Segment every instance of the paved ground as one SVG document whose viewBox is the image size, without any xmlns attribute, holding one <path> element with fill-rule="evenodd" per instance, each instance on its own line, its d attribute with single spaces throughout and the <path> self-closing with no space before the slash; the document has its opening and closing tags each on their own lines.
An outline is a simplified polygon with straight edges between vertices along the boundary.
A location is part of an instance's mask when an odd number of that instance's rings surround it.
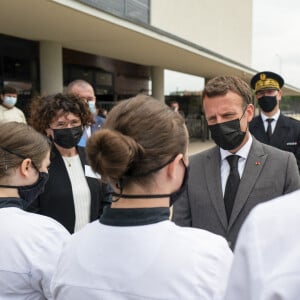
<svg viewBox="0 0 300 300">
<path fill-rule="evenodd" d="M 216 144 L 211 140 L 203 142 L 201 139 L 194 139 L 194 138 L 190 140 L 189 147 L 189 155 L 191 155 L 200 152 L 209 148 L 210 148 Z"/>
</svg>

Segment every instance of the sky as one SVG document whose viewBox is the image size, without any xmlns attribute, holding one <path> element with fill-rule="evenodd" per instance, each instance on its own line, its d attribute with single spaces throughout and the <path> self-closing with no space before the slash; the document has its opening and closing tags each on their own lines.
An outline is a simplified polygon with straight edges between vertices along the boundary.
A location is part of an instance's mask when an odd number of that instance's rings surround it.
<svg viewBox="0 0 300 300">
<path fill-rule="evenodd" d="M 251 67 L 259 71 L 272 71 L 282 75 L 286 83 L 294 86 L 300 88 L 300 0 L 253 0 L 253 16 L 252 39 L 252 63 Z M 165 94 L 175 91 L 189 90 L 194 91 L 202 89 L 204 82 L 202 78 L 167 70 L 165 72 Z"/>
</svg>

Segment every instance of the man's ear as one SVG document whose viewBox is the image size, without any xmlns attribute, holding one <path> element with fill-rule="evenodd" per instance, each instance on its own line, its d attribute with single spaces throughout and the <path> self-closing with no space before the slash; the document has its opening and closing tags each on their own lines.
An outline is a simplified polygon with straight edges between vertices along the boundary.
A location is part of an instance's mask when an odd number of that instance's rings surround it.
<svg viewBox="0 0 300 300">
<path fill-rule="evenodd" d="M 183 158 L 183 154 L 178 154 L 172 162 L 168 165 L 167 170 L 167 175 L 173 178 L 175 178 L 177 173 L 178 172 L 176 172 L 182 158 Z"/>
<path fill-rule="evenodd" d="M 251 122 L 252 118 L 253 120 L 254 114 L 254 105 L 252 104 L 248 104 L 247 107 L 246 112 L 247 110 L 247 121 L 248 123 Z"/>
<path fill-rule="evenodd" d="M 278 97 L 279 101 L 281 101 L 283 93 L 282 94 L 282 90 L 279 90 L 278 93 L 279 99 Z"/>
</svg>

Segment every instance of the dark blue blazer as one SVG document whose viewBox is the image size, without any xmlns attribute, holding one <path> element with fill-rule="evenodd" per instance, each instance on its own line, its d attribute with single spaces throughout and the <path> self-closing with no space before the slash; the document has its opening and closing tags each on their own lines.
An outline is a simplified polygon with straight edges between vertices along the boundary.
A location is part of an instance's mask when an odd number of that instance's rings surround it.
<svg viewBox="0 0 300 300">
<path fill-rule="evenodd" d="M 96 131 L 100 129 L 102 126 L 105 120 L 105 119 L 99 116 L 94 116 L 94 120 L 95 122 L 90 126 L 91 128 L 91 134 Z M 88 129 L 85 129 L 80 140 L 78 144 L 78 146 L 83 147 L 85 147 L 88 139 L 87 130 Z"/>
<path fill-rule="evenodd" d="M 263 123 L 263 121 L 260 115 L 254 118 L 249 125 L 249 129 L 252 135 L 259 141 L 263 143 L 268 144 L 277 148 L 294 153 L 297 161 L 298 167 L 300 170 L 300 121 L 280 114 L 279 118 L 274 131 L 269 142 Z"/>
</svg>

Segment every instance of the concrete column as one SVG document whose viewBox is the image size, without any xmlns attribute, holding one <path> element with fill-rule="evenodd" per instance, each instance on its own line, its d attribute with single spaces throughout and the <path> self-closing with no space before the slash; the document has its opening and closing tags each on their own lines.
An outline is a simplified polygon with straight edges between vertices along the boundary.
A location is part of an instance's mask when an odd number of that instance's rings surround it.
<svg viewBox="0 0 300 300">
<path fill-rule="evenodd" d="M 152 87 L 152 96 L 157 99 L 161 101 L 165 101 L 164 92 L 164 69 L 160 67 L 153 66 L 151 69 Z"/>
<path fill-rule="evenodd" d="M 61 44 L 49 41 L 40 41 L 40 75 L 41 91 L 41 95 L 54 94 L 54 93 L 63 92 L 63 67 L 62 52 L 62 48 Z"/>
</svg>

